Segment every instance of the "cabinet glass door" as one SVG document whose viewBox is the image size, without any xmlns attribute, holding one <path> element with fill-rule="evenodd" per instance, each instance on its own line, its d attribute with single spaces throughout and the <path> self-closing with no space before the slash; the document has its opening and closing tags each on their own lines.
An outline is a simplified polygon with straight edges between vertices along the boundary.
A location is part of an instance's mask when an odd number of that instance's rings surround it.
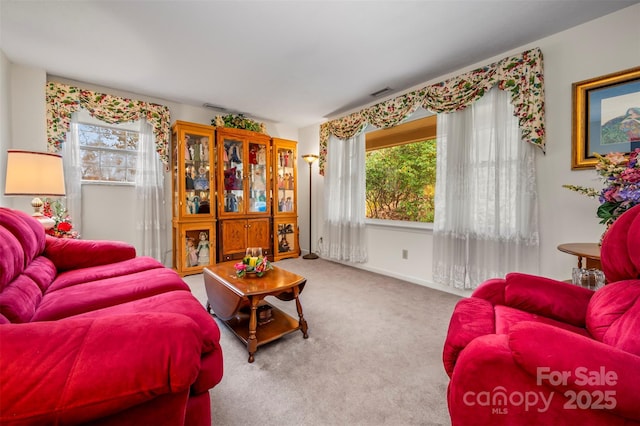
<svg viewBox="0 0 640 426">
<path fill-rule="evenodd" d="M 243 142 L 238 140 L 229 139 L 225 139 L 222 148 L 222 158 L 224 170 L 224 178 L 223 183 L 224 189 L 223 193 L 224 201 L 223 207 L 225 212 L 234 213 L 244 213 L 244 168 L 245 162 L 243 156 Z"/>
<path fill-rule="evenodd" d="M 264 212 L 268 212 L 267 182 L 268 182 L 267 159 L 267 146 L 263 143 L 249 142 L 248 146 L 249 182 L 248 194 L 249 194 L 248 213 Z"/>
<path fill-rule="evenodd" d="M 294 169 L 295 157 L 294 151 L 290 148 L 276 147 L 277 151 L 275 157 L 277 173 L 277 213 L 288 213 L 295 212 L 296 201 L 295 180 L 295 173 Z"/>
<path fill-rule="evenodd" d="M 277 235 L 277 243 L 275 247 L 276 251 L 276 257 L 278 258 L 281 256 L 298 252 L 298 248 L 296 242 L 296 221 L 284 221 L 276 223 Z"/>
<path fill-rule="evenodd" d="M 183 272 L 191 272 L 200 270 L 204 267 L 215 264 L 216 253 L 215 250 L 216 246 L 214 226 L 211 225 L 185 224 L 187 225 L 178 225 L 176 232 L 178 233 L 179 240 L 181 244 L 177 251 L 181 257 L 178 262 Z"/>
<path fill-rule="evenodd" d="M 184 189 L 185 199 L 183 204 L 184 208 L 183 213 L 184 216 L 201 215 L 208 215 L 212 212 L 211 199 L 212 190 L 211 185 L 211 175 L 212 169 L 210 149 L 212 145 L 209 137 L 185 132 L 183 144 L 184 172 Z"/>
</svg>

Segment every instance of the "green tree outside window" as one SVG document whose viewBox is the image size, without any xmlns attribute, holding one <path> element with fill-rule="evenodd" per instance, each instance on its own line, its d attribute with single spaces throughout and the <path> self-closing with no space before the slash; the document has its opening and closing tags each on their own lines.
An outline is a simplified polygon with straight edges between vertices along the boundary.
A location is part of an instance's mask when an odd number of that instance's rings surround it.
<svg viewBox="0 0 640 426">
<path fill-rule="evenodd" d="M 366 212 L 368 218 L 405 221 L 424 222 L 433 222 L 434 216 L 434 193 L 436 174 L 436 139 L 380 149 L 367 152 L 366 157 Z"/>
</svg>

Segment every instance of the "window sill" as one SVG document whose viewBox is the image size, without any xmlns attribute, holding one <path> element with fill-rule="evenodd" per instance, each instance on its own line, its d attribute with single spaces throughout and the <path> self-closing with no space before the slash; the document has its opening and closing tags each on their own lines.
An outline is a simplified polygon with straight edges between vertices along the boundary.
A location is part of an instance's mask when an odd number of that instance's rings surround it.
<svg viewBox="0 0 640 426">
<path fill-rule="evenodd" d="M 131 182 L 127 182 L 105 181 L 83 180 L 82 179 L 81 184 L 82 185 L 86 185 L 107 186 L 118 186 L 135 187 L 135 183 Z"/>
<path fill-rule="evenodd" d="M 429 231 L 433 231 L 433 223 L 418 222 L 402 221 L 391 220 L 373 219 L 365 219 L 365 224 L 368 226 L 372 226 L 389 229 L 396 229 Z"/>
</svg>

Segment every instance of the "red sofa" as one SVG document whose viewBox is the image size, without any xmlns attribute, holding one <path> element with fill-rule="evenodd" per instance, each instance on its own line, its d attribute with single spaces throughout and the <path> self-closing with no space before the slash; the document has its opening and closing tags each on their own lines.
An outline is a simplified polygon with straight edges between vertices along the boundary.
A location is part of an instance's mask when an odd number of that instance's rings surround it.
<svg viewBox="0 0 640 426">
<path fill-rule="evenodd" d="M 40 223 L 21 212 L 0 207 L 0 425 L 88 424 L 111 425 L 211 425 L 209 390 L 221 381 L 223 370 L 222 353 L 219 343 L 220 333 L 215 322 L 177 274 L 150 257 L 137 257 L 133 246 L 119 242 L 60 239 L 46 236 Z"/>
<path fill-rule="evenodd" d="M 445 369 L 450 378 L 447 396 L 452 425 L 623 425 L 640 424 L 640 205 L 627 211 L 611 226 L 602 243 L 601 263 L 609 284 L 595 292 L 584 288 L 546 278 L 516 273 L 508 274 L 505 279 L 492 279 L 479 286 L 471 297 L 461 300 L 454 309 L 444 347 L 443 358 Z"/>
</svg>

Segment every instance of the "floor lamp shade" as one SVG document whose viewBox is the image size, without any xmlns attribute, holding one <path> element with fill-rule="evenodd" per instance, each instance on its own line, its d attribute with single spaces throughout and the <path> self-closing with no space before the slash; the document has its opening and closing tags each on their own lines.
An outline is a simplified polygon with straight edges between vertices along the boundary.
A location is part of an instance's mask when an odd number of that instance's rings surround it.
<svg viewBox="0 0 640 426">
<path fill-rule="evenodd" d="M 309 253 L 303 256 L 303 259 L 317 259 L 318 255 L 312 252 L 312 166 L 315 161 L 319 159 L 318 155 L 312 154 L 306 154 L 301 157 L 309 164 Z"/>
<path fill-rule="evenodd" d="M 34 196 L 32 203 L 34 210 L 34 216 L 42 216 L 40 209 L 43 204 L 38 196 L 65 196 L 65 183 L 62 157 L 58 154 L 17 150 L 8 150 L 5 185 L 5 195 L 12 196 Z"/>
</svg>

